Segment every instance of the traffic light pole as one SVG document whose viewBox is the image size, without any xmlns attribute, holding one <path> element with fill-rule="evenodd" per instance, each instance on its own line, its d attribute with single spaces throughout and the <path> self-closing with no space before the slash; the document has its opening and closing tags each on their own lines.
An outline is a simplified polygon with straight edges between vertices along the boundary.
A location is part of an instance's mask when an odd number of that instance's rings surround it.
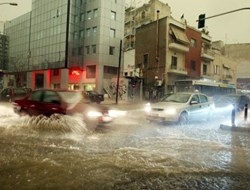
<svg viewBox="0 0 250 190">
<path fill-rule="evenodd" d="M 246 10 L 250 9 L 250 7 L 244 7 L 246 8 L 242 8 L 230 11 L 223 13 L 222 13 L 215 15 L 207 17 L 203 16 L 205 17 L 202 18 L 198 17 L 200 18 L 196 21 L 199 22 L 204 21 L 208 19 L 220 16 L 228 14 L 239 11 Z"/>
</svg>

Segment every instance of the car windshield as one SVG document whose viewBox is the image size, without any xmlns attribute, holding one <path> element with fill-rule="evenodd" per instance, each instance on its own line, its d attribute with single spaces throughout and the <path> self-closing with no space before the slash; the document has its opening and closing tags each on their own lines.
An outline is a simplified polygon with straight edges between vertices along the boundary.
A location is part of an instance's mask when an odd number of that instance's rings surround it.
<svg viewBox="0 0 250 190">
<path fill-rule="evenodd" d="M 81 92 L 75 91 L 60 91 L 58 92 L 64 101 L 69 104 L 73 104 L 78 103 L 83 100 L 83 96 L 82 96 Z"/>
<path fill-rule="evenodd" d="M 186 103 L 189 99 L 191 95 L 189 94 L 173 94 L 169 96 L 166 96 L 168 97 L 162 99 L 161 101 L 164 102 L 173 102 L 182 103 Z"/>
</svg>

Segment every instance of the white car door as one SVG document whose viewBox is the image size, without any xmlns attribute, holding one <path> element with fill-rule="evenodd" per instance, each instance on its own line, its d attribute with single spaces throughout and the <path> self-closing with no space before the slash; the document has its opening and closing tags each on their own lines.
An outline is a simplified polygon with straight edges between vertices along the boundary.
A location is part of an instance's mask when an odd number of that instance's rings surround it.
<svg viewBox="0 0 250 190">
<path fill-rule="evenodd" d="M 192 120 L 196 120 L 200 118 L 202 114 L 201 113 L 201 108 L 200 99 L 198 95 L 199 94 L 193 94 L 191 98 L 190 97 L 189 106 L 189 119 Z"/>
<path fill-rule="evenodd" d="M 205 118 L 203 117 L 207 118 L 208 114 L 210 114 L 211 104 L 213 104 L 209 102 L 208 97 L 202 94 L 199 94 L 200 102 L 201 109 L 200 110 L 201 117 Z"/>
</svg>

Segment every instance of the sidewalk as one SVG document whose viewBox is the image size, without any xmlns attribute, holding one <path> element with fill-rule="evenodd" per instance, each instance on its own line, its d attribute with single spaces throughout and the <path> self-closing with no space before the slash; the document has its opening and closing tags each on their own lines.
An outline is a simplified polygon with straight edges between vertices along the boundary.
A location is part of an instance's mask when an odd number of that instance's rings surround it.
<svg viewBox="0 0 250 190">
<path fill-rule="evenodd" d="M 248 121 L 243 121 L 239 122 L 237 125 L 233 126 L 235 125 L 228 125 L 220 124 L 220 129 L 225 130 L 233 131 L 246 132 L 250 132 L 250 122 Z"/>
<path fill-rule="evenodd" d="M 108 107 L 112 107 L 120 109 L 124 109 L 128 110 L 135 109 L 143 108 L 146 103 L 145 101 L 134 101 L 130 100 L 132 101 L 120 100 L 118 99 L 117 103 L 116 104 L 116 99 L 114 99 L 106 98 L 102 103 L 101 101 L 101 105 L 108 106 Z"/>
</svg>

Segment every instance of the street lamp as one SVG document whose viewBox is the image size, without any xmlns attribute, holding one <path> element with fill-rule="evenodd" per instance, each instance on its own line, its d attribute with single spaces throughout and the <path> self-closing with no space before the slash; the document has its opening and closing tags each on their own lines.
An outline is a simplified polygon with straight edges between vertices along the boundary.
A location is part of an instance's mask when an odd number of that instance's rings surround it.
<svg viewBox="0 0 250 190">
<path fill-rule="evenodd" d="M 0 3 L 0 5 L 8 4 L 9 5 L 14 6 L 18 6 L 18 4 L 16 3 L 10 3 L 6 2 L 4 3 Z"/>
</svg>

